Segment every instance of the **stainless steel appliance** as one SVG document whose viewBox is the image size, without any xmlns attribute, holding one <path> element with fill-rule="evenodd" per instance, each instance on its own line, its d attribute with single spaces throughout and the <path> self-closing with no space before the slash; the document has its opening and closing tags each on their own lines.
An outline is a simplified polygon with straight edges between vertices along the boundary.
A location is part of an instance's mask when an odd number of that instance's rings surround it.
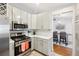
<svg viewBox="0 0 79 59">
<path fill-rule="evenodd" d="M 22 55 L 20 56 L 22 56 L 26 54 L 27 55 L 31 53 L 31 41 L 30 37 L 27 36 L 23 34 L 25 32 L 14 32 L 16 33 L 11 33 L 10 35 L 12 40 L 14 40 L 14 56 Z M 23 52 L 23 50 L 24 50 L 24 51 Z"/>
<path fill-rule="evenodd" d="M 4 16 L 0 16 L 0 56 L 8 56 L 9 54 L 9 23 L 8 19 Z"/>
<path fill-rule="evenodd" d="M 28 28 L 28 25 L 26 24 L 20 24 L 16 22 L 12 21 L 11 30 L 24 30 Z"/>
</svg>

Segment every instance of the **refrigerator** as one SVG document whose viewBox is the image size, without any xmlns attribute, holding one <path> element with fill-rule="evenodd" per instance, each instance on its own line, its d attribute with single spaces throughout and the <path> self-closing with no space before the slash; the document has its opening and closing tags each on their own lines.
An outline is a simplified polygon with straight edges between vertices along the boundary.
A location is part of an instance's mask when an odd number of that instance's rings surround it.
<svg viewBox="0 0 79 59">
<path fill-rule="evenodd" d="M 9 20 L 4 16 L 0 16 L 0 56 L 9 56 L 9 28 L 10 28 L 9 24 Z"/>
</svg>

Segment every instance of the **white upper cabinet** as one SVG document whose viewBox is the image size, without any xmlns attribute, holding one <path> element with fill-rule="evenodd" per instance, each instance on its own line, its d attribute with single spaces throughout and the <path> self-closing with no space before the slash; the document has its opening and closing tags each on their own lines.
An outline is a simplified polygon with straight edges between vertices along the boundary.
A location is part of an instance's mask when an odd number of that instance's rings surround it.
<svg viewBox="0 0 79 59">
<path fill-rule="evenodd" d="M 51 23 L 52 19 L 52 14 L 48 12 L 40 14 L 37 15 L 37 29 L 41 29 L 46 30 L 52 29 L 51 28 L 52 21 Z"/>
<path fill-rule="evenodd" d="M 8 4 L 7 9 L 7 16 L 10 21 L 12 21 L 12 15 L 13 17 L 12 12 L 12 6 Z"/>
<path fill-rule="evenodd" d="M 48 12 L 46 13 L 44 13 L 43 16 L 43 24 L 42 22 L 43 26 L 42 24 L 43 28 L 44 29 L 51 29 L 51 27 L 52 21 L 51 23 L 52 19 L 52 14 Z"/>
<path fill-rule="evenodd" d="M 28 21 L 29 17 L 28 19 L 29 16 L 27 12 L 18 8 L 14 7 L 13 8 L 13 21 L 17 21 L 15 22 L 23 24 L 28 24 Z"/>
<path fill-rule="evenodd" d="M 25 23 L 28 24 L 28 14 L 29 13 L 25 12 L 26 16 L 25 17 Z"/>
<path fill-rule="evenodd" d="M 21 11 L 20 13 L 21 10 L 15 7 L 13 7 L 13 21 L 15 21 L 19 23 L 21 23 L 21 15 L 20 17 Z"/>
<path fill-rule="evenodd" d="M 36 25 L 37 23 L 36 28 L 38 29 L 42 29 L 42 22 L 43 24 L 42 14 L 37 14 L 37 20 Z"/>
<path fill-rule="evenodd" d="M 18 23 L 27 24 L 28 24 L 28 29 L 35 29 L 48 30 L 52 28 L 51 26 L 52 22 L 52 13 L 48 12 L 43 13 L 39 14 L 31 14 L 24 11 L 18 8 L 14 7 L 10 5 L 8 5 L 8 9 L 7 14 L 8 18 L 12 21 L 9 22 L 14 21 Z"/>
<path fill-rule="evenodd" d="M 32 29 L 32 16 L 29 12 L 28 15 L 28 29 Z"/>
<path fill-rule="evenodd" d="M 20 18 L 21 16 L 20 20 L 22 24 L 28 24 L 28 16 L 27 12 L 26 12 L 22 10 L 21 11 Z"/>
<path fill-rule="evenodd" d="M 29 27 L 27 28 L 32 29 L 36 29 L 36 24 L 37 26 L 36 21 L 36 16 L 37 15 L 28 13 L 28 25 Z"/>
<path fill-rule="evenodd" d="M 32 23 L 31 22 L 32 28 L 32 29 L 36 29 L 36 14 L 33 14 L 32 17 L 31 21 Z"/>
</svg>

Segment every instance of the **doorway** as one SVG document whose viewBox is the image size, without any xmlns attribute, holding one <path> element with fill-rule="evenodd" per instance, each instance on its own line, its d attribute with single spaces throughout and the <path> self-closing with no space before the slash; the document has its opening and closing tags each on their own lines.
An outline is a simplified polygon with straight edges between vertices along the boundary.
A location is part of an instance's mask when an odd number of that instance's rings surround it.
<svg viewBox="0 0 79 59">
<path fill-rule="evenodd" d="M 73 30 L 72 26 L 72 22 L 73 12 L 71 11 L 67 12 L 66 12 L 59 14 L 57 14 L 53 16 L 53 49 L 54 53 L 64 56 L 71 56 L 72 55 L 73 43 L 73 34 L 72 30 L 73 32 L 72 28 Z"/>
</svg>

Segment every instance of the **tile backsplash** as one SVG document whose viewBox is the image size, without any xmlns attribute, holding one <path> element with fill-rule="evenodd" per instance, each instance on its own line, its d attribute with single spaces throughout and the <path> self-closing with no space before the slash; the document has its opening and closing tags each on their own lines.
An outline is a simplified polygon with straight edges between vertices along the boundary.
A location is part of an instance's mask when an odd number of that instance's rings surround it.
<svg viewBox="0 0 79 59">
<path fill-rule="evenodd" d="M 46 36 L 50 36 L 53 35 L 52 31 L 46 30 L 37 30 L 36 33 L 36 35 Z"/>
</svg>

